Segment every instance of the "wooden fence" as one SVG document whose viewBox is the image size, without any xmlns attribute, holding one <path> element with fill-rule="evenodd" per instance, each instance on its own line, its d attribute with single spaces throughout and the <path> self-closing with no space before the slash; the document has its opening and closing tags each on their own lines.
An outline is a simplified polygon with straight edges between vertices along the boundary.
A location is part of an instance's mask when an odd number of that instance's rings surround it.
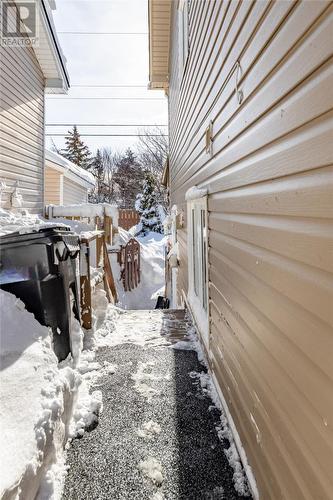
<svg viewBox="0 0 333 500">
<path fill-rule="evenodd" d="M 135 210 L 127 209 L 119 209 L 119 213 L 118 226 L 126 230 L 130 229 L 132 226 L 136 225 L 140 221 L 140 217 L 139 213 Z"/>
<path fill-rule="evenodd" d="M 135 239 L 133 238 L 128 241 L 126 245 L 120 247 L 120 250 L 118 251 L 117 258 L 121 269 L 121 273 L 120 277 L 123 283 L 124 290 L 127 292 L 137 287 L 140 282 L 140 243 Z"/>
</svg>

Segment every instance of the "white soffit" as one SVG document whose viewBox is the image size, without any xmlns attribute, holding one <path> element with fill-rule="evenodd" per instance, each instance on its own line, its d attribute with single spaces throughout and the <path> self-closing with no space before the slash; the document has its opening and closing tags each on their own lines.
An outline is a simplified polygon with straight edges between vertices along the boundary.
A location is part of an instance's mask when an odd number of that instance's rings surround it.
<svg viewBox="0 0 333 500">
<path fill-rule="evenodd" d="M 149 89 L 163 89 L 167 91 L 169 83 L 169 59 L 170 37 L 171 8 L 172 0 L 148 0 L 149 16 Z"/>
</svg>

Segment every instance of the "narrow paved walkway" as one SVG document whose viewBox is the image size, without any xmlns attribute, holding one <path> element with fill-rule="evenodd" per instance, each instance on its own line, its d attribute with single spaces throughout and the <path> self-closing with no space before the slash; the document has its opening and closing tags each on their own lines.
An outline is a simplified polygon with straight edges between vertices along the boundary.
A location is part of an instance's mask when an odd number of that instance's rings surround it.
<svg viewBox="0 0 333 500">
<path fill-rule="evenodd" d="M 178 500 L 223 499 L 232 500 L 241 498 L 235 491 L 232 480 L 233 472 L 227 461 L 215 428 L 219 421 L 219 412 L 202 390 L 197 378 L 193 377 L 193 372 L 202 372 L 205 368 L 198 362 L 196 352 L 188 350 L 178 350 L 156 343 L 156 334 L 155 341 L 141 345 L 129 343 L 102 348 L 98 351 L 97 360 L 102 364 L 106 361 L 117 366 L 114 374 L 104 375 L 97 380 L 93 388 L 102 390 L 104 408 L 98 426 L 79 439 L 74 440 L 67 454 L 69 470 L 62 499 L 79 500 L 119 499 L 124 500 Z M 120 318 L 124 330 L 136 327 L 138 336 L 143 333 L 144 324 L 153 333 L 155 324 L 158 335 L 171 335 L 170 340 L 180 340 L 186 330 L 182 312 L 158 312 L 137 311 L 124 313 Z"/>
</svg>

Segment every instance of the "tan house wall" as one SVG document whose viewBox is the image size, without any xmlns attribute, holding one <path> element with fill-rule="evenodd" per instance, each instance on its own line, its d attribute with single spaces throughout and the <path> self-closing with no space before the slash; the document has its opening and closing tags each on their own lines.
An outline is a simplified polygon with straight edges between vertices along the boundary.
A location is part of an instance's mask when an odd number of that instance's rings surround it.
<svg viewBox="0 0 333 500">
<path fill-rule="evenodd" d="M 208 188 L 209 242 L 210 346 L 211 368 L 226 399 L 256 478 L 262 499 L 328 499 L 332 497 L 333 430 L 333 306 L 333 257 L 332 44 L 332 5 L 323 1 L 284 2 L 204 2 L 192 0 L 190 4 L 190 51 L 184 75 L 178 75 L 177 22 L 177 2 L 173 2 L 169 101 L 170 121 L 170 156 L 171 202 L 186 212 L 185 191 L 195 185 Z M 179 291 L 187 291 L 187 235 L 185 229 L 178 231 L 180 250 Z M 237 102 L 233 69 L 238 60 L 241 66 L 240 87 L 244 95 L 242 103 Z M 204 133 L 211 119 L 213 123 L 213 155 L 206 154 Z"/>
<path fill-rule="evenodd" d="M 68 178 L 64 178 L 63 204 L 66 205 L 71 204 L 86 203 L 88 200 L 88 190 Z"/>
<path fill-rule="evenodd" d="M 61 194 L 62 186 L 62 174 L 58 171 L 54 169 L 50 168 L 46 166 L 45 169 L 45 205 L 53 204 L 56 205 L 62 205 L 62 192 Z"/>
<path fill-rule="evenodd" d="M 14 183 L 19 177 L 19 188 L 23 198 L 23 207 L 34 213 L 42 212 L 43 208 L 44 136 L 43 132 L 44 116 L 44 78 L 36 58 L 31 48 L 0 48 L 1 69 L 0 76 L 0 91 L 1 111 L 0 126 L 1 130 L 0 139 L 0 180 L 5 182 L 7 187 L 2 197 L 2 206 L 9 209 L 9 195 L 13 190 Z"/>
</svg>

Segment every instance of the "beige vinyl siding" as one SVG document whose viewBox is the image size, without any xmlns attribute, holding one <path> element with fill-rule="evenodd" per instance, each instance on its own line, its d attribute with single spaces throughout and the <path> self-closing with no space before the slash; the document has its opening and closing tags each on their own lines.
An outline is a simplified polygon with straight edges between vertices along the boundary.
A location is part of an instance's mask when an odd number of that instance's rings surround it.
<svg viewBox="0 0 333 500">
<path fill-rule="evenodd" d="M 58 171 L 54 169 L 45 166 L 45 205 L 51 204 L 58 205 L 62 205 L 62 192 L 61 194 L 62 184 L 61 180 L 62 174 Z"/>
<path fill-rule="evenodd" d="M 69 179 L 65 177 L 64 179 L 63 192 L 63 205 L 82 203 L 86 203 L 88 200 L 88 190 L 82 186 Z"/>
<path fill-rule="evenodd" d="M 34 213 L 40 213 L 43 209 L 43 190 L 44 180 L 43 176 L 44 138 L 43 132 L 44 118 L 44 81 L 42 73 L 32 49 L 28 48 L 6 48 L 0 47 L 1 68 L 0 79 L 1 117 L 0 158 L 0 179 L 5 182 L 7 187 L 2 198 L 2 206 L 9 209 L 9 197 L 17 180 L 23 199 L 23 207 Z"/>
<path fill-rule="evenodd" d="M 190 52 L 186 71 L 179 85 L 177 54 L 177 29 L 176 2 L 173 3 L 170 79 L 170 164 L 171 202 L 186 211 L 184 194 L 193 184 L 208 188 L 209 231 L 210 345 L 211 368 L 227 401 L 256 477 L 262 499 L 330 499 L 333 489 L 331 468 L 333 461 L 333 364 L 333 257 L 332 44 L 332 6 L 327 2 L 203 2 L 192 0 L 190 4 Z M 180 251 L 180 289 L 187 290 L 186 229 L 179 231 Z M 240 106 L 236 101 L 234 68 L 236 61 L 240 61 L 241 73 L 240 87 L 245 96 Z M 204 131 L 213 120 L 213 156 L 204 153 Z"/>
</svg>

